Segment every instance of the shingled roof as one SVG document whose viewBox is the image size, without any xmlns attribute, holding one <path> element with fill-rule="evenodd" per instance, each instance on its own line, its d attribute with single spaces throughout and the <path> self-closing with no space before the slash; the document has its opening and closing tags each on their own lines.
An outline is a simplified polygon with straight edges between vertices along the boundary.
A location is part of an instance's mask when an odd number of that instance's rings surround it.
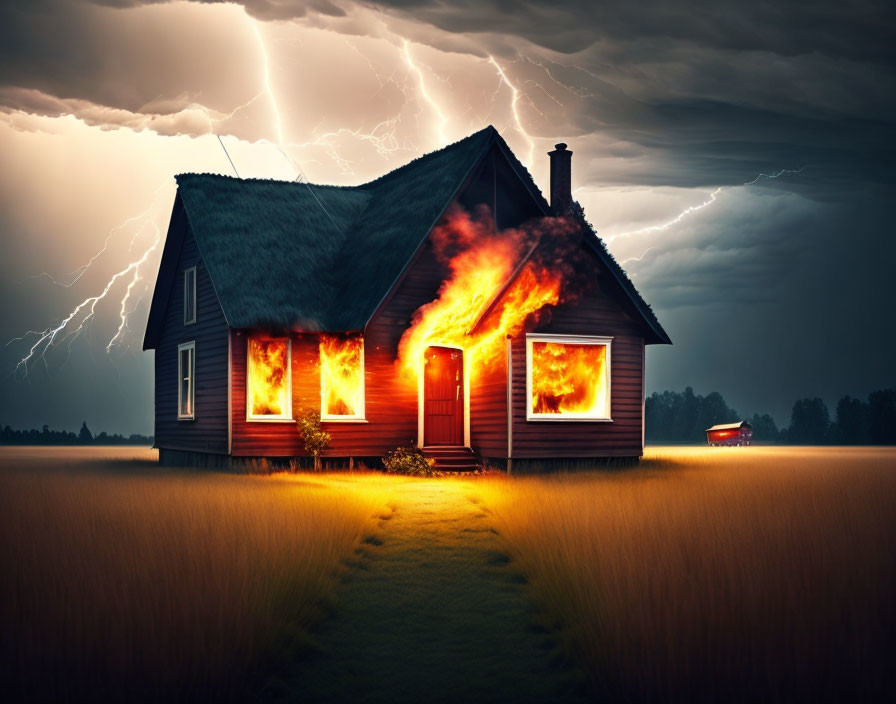
<svg viewBox="0 0 896 704">
<path fill-rule="evenodd" d="M 362 331 L 413 255 L 484 156 L 496 144 L 546 214 L 549 207 L 531 177 L 494 128 L 490 126 L 447 147 L 421 157 L 369 183 L 354 187 L 323 186 L 281 181 L 240 179 L 216 175 L 185 174 L 177 176 L 178 194 L 229 325 L 233 328 L 263 327 L 317 331 Z M 598 251 L 661 342 L 669 339 L 619 266 L 601 245 Z M 154 347 L 158 332 L 152 332 L 152 311 L 144 348 Z"/>
</svg>

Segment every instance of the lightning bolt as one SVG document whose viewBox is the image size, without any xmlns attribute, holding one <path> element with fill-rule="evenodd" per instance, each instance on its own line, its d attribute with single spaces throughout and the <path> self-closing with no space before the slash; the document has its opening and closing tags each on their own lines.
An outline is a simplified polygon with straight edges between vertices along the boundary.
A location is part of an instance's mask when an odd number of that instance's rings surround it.
<svg viewBox="0 0 896 704">
<path fill-rule="evenodd" d="M 711 205 L 716 201 L 719 194 L 723 191 L 723 187 L 717 187 L 710 195 L 707 200 L 695 206 L 691 206 L 685 209 L 672 219 L 661 224 L 621 233 L 607 237 L 605 241 L 609 242 L 619 237 L 666 230 L 690 215 Z M 752 185 L 764 178 L 772 180 L 787 174 L 799 174 L 807 167 L 803 166 L 798 169 L 782 169 L 770 174 L 761 173 L 751 180 L 744 183 L 744 187 Z M 630 262 L 642 260 L 647 253 L 656 248 L 657 245 L 651 245 L 638 256 L 625 259 L 619 264 L 624 265 Z"/>
<path fill-rule="evenodd" d="M 216 126 L 231 119 L 239 112 L 249 107 L 266 95 L 273 118 L 273 125 L 276 136 L 276 146 L 295 169 L 295 164 L 283 151 L 282 146 L 285 140 L 282 117 L 274 90 L 272 85 L 269 54 L 257 22 L 247 15 L 247 19 L 257 42 L 261 59 L 262 77 L 262 88 L 247 101 L 235 107 L 228 113 L 214 111 L 199 103 L 192 103 L 185 109 L 193 109 L 201 111 L 208 124 L 208 130 L 217 140 L 235 174 L 239 179 L 239 173 L 221 137 L 217 132 Z"/>
<path fill-rule="evenodd" d="M 807 166 L 803 166 L 798 169 L 782 169 L 772 174 L 759 173 L 754 179 L 743 184 L 745 186 L 749 186 L 754 184 L 763 178 L 768 179 L 776 179 L 787 174 L 800 174 Z"/>
<path fill-rule="evenodd" d="M 439 146 L 443 146 L 448 143 L 448 139 L 445 133 L 445 127 L 447 120 L 444 112 L 428 91 L 424 77 L 422 72 L 413 59 L 410 52 L 410 45 L 407 39 L 403 39 L 403 55 L 406 63 L 411 72 L 417 77 L 418 89 L 420 94 L 424 100 L 430 107 L 437 117 L 436 131 L 438 135 Z"/>
<path fill-rule="evenodd" d="M 50 326 L 44 330 L 35 332 L 39 337 L 17 364 L 13 372 L 14 378 L 21 379 L 27 376 L 29 364 L 37 354 L 47 369 L 46 353 L 57 343 L 58 336 L 63 333 L 62 341 L 70 337 L 75 338 L 83 331 L 85 327 L 95 316 L 97 304 L 107 296 L 117 281 L 133 271 L 135 277 L 139 276 L 139 268 L 156 248 L 161 238 L 160 235 L 140 258 L 131 262 L 124 268 L 112 276 L 99 294 L 87 298 L 77 304 L 65 318 L 55 326 Z M 75 325 L 74 322 L 85 309 L 86 313 L 73 331 L 66 330 L 70 324 Z M 114 341 L 120 335 L 117 331 Z M 25 371 L 20 376 L 21 369 Z M 107 347 L 108 352 L 112 347 Z"/>
<path fill-rule="evenodd" d="M 140 268 L 157 248 L 161 240 L 161 232 L 157 224 L 149 220 L 155 208 L 158 194 L 168 183 L 167 179 L 154 190 L 151 204 L 147 209 L 127 219 L 110 230 L 101 247 L 86 263 L 65 274 L 66 281 L 61 281 L 46 271 L 23 279 L 44 278 L 59 286 L 70 288 L 80 281 L 109 248 L 110 244 L 117 234 L 129 225 L 142 220 L 143 224 L 133 232 L 128 249 L 130 253 L 147 224 L 151 224 L 155 231 L 154 241 L 141 255 L 112 276 L 99 294 L 87 298 L 80 302 L 59 323 L 40 330 L 31 330 L 8 341 L 3 348 L 36 335 L 36 340 L 16 365 L 12 376 L 18 379 L 26 377 L 31 363 L 37 356 L 48 370 L 46 355 L 55 346 L 67 340 L 69 352 L 72 343 L 95 317 L 97 305 L 108 296 L 118 281 L 129 274 L 131 275 L 119 305 L 119 325 L 105 347 L 107 353 L 120 346 L 129 327 L 127 320 L 142 298 L 138 300 L 130 310 L 128 305 L 134 295 L 135 288 L 142 279 Z M 261 50 L 264 87 L 254 96 L 226 113 L 211 110 L 202 104 L 192 103 L 185 108 L 199 110 L 206 118 L 210 132 L 215 135 L 235 172 L 236 168 L 215 128 L 217 124 L 227 121 L 259 100 L 266 93 L 273 112 L 278 141 L 283 141 L 282 119 L 271 84 L 269 59 L 264 42 L 256 23 L 252 20 L 252 28 Z"/>
<path fill-rule="evenodd" d="M 152 204 L 144 211 L 127 219 L 111 229 L 104 242 L 103 246 L 88 262 L 72 272 L 76 277 L 68 282 L 58 282 L 48 274 L 39 275 L 67 288 L 71 287 L 80 280 L 108 248 L 113 237 L 127 226 L 139 221 L 144 221 L 131 237 L 129 248 L 131 250 L 148 223 L 154 228 L 155 236 L 152 242 L 139 256 L 109 278 L 98 294 L 85 298 L 71 309 L 60 321 L 41 330 L 30 330 L 8 341 L 3 348 L 32 337 L 37 337 L 14 367 L 12 376 L 20 381 L 26 377 L 32 363 L 38 359 L 43 363 L 45 369 L 49 371 L 47 355 L 53 348 L 67 340 L 69 349 L 76 338 L 85 330 L 96 314 L 98 304 L 109 296 L 118 281 L 130 275 L 130 279 L 120 303 L 120 325 L 106 347 L 106 351 L 111 352 L 113 347 L 120 345 L 128 328 L 127 321 L 129 315 L 128 304 L 133 299 L 135 286 L 142 280 L 141 267 L 157 248 L 162 239 L 161 231 L 156 223 L 150 220 L 155 208 L 159 191 L 166 184 L 162 184 L 154 192 Z"/>
<path fill-rule="evenodd" d="M 646 250 L 644 250 L 640 256 L 628 258 L 619 263 L 620 265 L 624 265 L 632 261 L 641 261 L 646 254 L 651 250 L 655 249 L 656 245 L 648 247 Z"/>
<path fill-rule="evenodd" d="M 631 231 L 616 234 L 608 237 L 607 242 L 611 241 L 618 238 L 643 233 L 663 231 L 677 224 L 690 215 L 703 209 L 713 204 L 717 200 L 718 196 L 722 191 L 724 187 L 717 187 L 709 196 L 707 200 L 697 205 L 688 207 L 673 218 L 661 224 L 646 227 Z"/>
<path fill-rule="evenodd" d="M 293 142 L 285 146 L 301 149 L 321 146 L 343 174 L 354 175 L 353 162 L 341 154 L 337 145 L 341 140 L 350 139 L 371 145 L 379 157 L 388 159 L 398 152 L 416 150 L 408 140 L 400 138 L 397 131 L 405 111 L 412 102 L 425 107 L 435 117 L 433 129 L 441 147 L 449 141 L 446 129 L 449 119 L 447 112 L 439 103 L 428 86 L 424 69 L 433 73 L 426 65 L 415 59 L 411 52 L 411 42 L 398 36 L 401 42 L 399 65 L 388 75 L 380 74 L 369 58 L 354 45 L 346 40 L 346 45 L 363 59 L 378 83 L 374 96 L 389 84 L 394 85 L 404 97 L 404 103 L 395 115 L 378 123 L 371 129 L 342 127 L 317 134 L 318 126 L 312 130 L 313 138 L 303 142 Z M 403 80 L 395 77 L 403 63 L 406 70 Z M 409 83 L 413 84 L 414 95 L 409 88 Z"/>
<path fill-rule="evenodd" d="M 495 68 L 500 78 L 499 89 L 501 84 L 507 85 L 511 92 L 511 108 L 514 118 L 515 128 L 525 140 L 528 146 L 527 160 L 526 164 L 530 169 L 533 162 L 534 154 L 534 141 L 523 126 L 518 106 L 521 93 L 510 81 L 505 72 L 492 55 L 489 55 L 489 61 Z"/>
<path fill-rule="evenodd" d="M 264 89 L 269 98 L 270 107 L 274 117 L 274 126 L 278 145 L 283 145 L 285 141 L 282 118 L 276 97 L 273 89 L 271 80 L 270 61 L 266 45 L 262 36 L 257 22 L 249 18 L 254 33 L 258 42 L 261 51 Z"/>
<path fill-rule="evenodd" d="M 154 192 L 153 204 L 146 210 L 129 218 L 111 229 L 105 239 L 102 247 L 84 264 L 72 271 L 65 273 L 63 277 L 73 277 L 67 283 L 59 280 L 47 272 L 42 272 L 28 276 L 18 281 L 18 283 L 34 279 L 46 279 L 55 285 L 66 288 L 70 288 L 82 278 L 92 266 L 107 250 L 110 242 L 117 233 L 132 223 L 145 219 L 151 214 L 155 204 L 155 197 L 160 189 L 167 184 L 163 184 Z M 143 227 L 137 229 L 132 238 L 130 248 L 132 248 L 137 236 Z"/>
<path fill-rule="evenodd" d="M 140 274 L 140 266 L 145 262 L 148 257 L 156 248 L 160 242 L 162 237 L 161 232 L 157 225 L 153 222 L 152 224 L 155 230 L 155 238 L 153 244 L 148 248 L 137 262 L 130 264 L 128 268 L 133 267 L 133 275 L 121 300 L 119 315 L 120 321 L 117 331 L 107 344 L 105 348 L 106 352 L 110 353 L 113 346 L 120 345 L 124 333 L 128 326 L 128 319 L 129 313 L 127 309 L 127 304 L 132 294 L 133 289 L 141 279 Z"/>
<path fill-rule="evenodd" d="M 291 143 L 287 146 L 298 148 L 305 148 L 318 146 L 323 148 L 343 174 L 355 174 L 351 161 L 341 155 L 336 146 L 336 142 L 340 139 L 348 137 L 370 144 L 381 157 L 387 158 L 396 152 L 406 148 L 398 139 L 395 128 L 400 119 L 398 115 L 374 125 L 373 130 L 365 131 L 361 129 L 340 128 L 319 134 L 312 140 L 300 143 Z"/>
<path fill-rule="evenodd" d="M 594 94 L 582 88 L 575 88 L 557 79 L 546 65 L 527 56 L 519 55 L 521 59 L 541 68 L 551 82 L 579 98 L 594 97 Z M 568 66 L 564 64 L 556 64 L 556 62 L 550 62 L 565 68 L 575 68 L 581 71 L 585 70 L 574 66 Z M 542 88 L 543 91 L 556 101 L 546 90 Z M 595 74 L 589 74 L 596 78 Z M 540 89 L 542 87 L 536 83 Z"/>
<path fill-rule="evenodd" d="M 707 200 L 697 205 L 688 207 L 670 220 L 661 224 L 646 227 L 631 231 L 620 233 L 607 237 L 605 241 L 609 242 L 620 237 L 651 232 L 663 231 L 677 224 L 690 215 L 712 205 L 717 199 L 719 194 L 723 191 L 725 187 L 717 187 L 709 196 Z M 782 169 L 771 174 L 761 173 L 751 180 L 743 184 L 743 186 L 750 186 L 762 179 L 777 179 L 783 175 L 800 173 L 807 167 L 803 166 L 798 169 Z M 630 259 L 625 261 L 640 260 L 640 257 Z"/>
</svg>

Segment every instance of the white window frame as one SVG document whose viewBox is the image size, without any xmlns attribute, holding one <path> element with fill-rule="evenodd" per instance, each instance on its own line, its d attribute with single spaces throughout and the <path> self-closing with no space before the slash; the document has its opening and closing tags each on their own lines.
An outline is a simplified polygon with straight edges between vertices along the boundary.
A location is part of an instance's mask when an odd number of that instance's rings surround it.
<svg viewBox="0 0 896 704">
<path fill-rule="evenodd" d="M 184 270 L 184 325 L 191 325 L 196 323 L 197 317 L 197 267 L 193 266 Z M 188 296 L 188 291 L 190 278 L 188 274 L 192 273 L 192 297 Z M 187 306 L 189 300 L 192 300 L 192 311 L 188 311 Z"/>
<path fill-rule="evenodd" d="M 613 337 L 548 334 L 526 334 L 526 421 L 543 422 L 597 422 L 602 423 L 613 422 L 612 418 L 611 355 Z M 601 345 L 606 347 L 606 362 L 605 366 L 606 386 L 609 403 L 609 415 L 605 417 L 600 417 L 589 414 L 579 413 L 550 414 L 546 413 L 533 413 L 532 408 L 532 351 L 534 342 L 542 342 L 564 344 L 591 345 Z"/>
<path fill-rule="evenodd" d="M 177 367 L 178 371 L 177 386 L 177 416 L 178 420 L 195 420 L 195 405 L 196 401 L 195 386 L 196 362 L 196 345 L 195 340 L 178 345 L 177 352 Z M 182 361 L 183 356 L 182 352 L 186 350 L 190 350 L 190 359 L 189 392 L 191 413 L 187 414 L 183 412 L 182 404 L 181 385 L 184 380 Z"/>
<path fill-rule="evenodd" d="M 366 422 L 366 380 L 365 357 L 365 348 L 364 337 L 360 338 L 361 345 L 359 362 L 361 369 L 361 402 L 359 412 L 352 415 L 337 415 L 324 413 L 325 403 L 325 396 L 323 384 L 323 380 L 321 379 L 320 399 L 321 419 L 322 422 L 355 422 L 359 423 Z"/>
<path fill-rule="evenodd" d="M 268 422 L 291 423 L 295 422 L 292 411 L 292 405 L 293 401 L 291 349 L 292 339 L 288 337 L 267 336 L 251 334 L 247 336 L 246 357 L 246 422 Z M 249 375 L 249 346 L 253 338 L 260 338 L 273 341 L 286 340 L 287 344 L 287 374 L 286 385 L 288 389 L 287 400 L 287 407 L 284 412 L 279 415 L 255 415 L 251 413 L 251 397 L 249 391 L 250 382 Z"/>
</svg>

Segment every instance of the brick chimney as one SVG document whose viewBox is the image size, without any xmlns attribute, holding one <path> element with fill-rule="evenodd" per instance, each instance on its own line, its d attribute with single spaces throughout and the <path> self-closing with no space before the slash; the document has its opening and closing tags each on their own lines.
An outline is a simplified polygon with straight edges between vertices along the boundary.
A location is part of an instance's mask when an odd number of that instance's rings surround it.
<svg viewBox="0 0 896 704">
<path fill-rule="evenodd" d="M 554 151 L 548 152 L 550 159 L 550 203 L 552 214 L 558 216 L 567 214 L 572 203 L 571 188 L 571 160 L 572 152 L 568 150 L 566 143 L 557 143 Z"/>
</svg>

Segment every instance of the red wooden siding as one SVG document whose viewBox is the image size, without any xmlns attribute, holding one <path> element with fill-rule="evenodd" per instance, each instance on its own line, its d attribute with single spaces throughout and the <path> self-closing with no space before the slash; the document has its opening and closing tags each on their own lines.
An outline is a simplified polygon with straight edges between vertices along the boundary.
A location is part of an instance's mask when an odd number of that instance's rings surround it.
<svg viewBox="0 0 896 704">
<path fill-rule="evenodd" d="M 612 337 L 611 360 L 611 422 L 575 421 L 527 421 L 525 337 L 520 335 L 512 340 L 512 354 L 513 458 L 641 456 L 642 452 L 643 394 L 643 332 L 618 304 L 600 290 L 595 290 L 578 301 L 554 310 L 550 320 L 535 332 L 604 336 Z"/>
<path fill-rule="evenodd" d="M 227 453 L 227 367 L 227 325 L 207 271 L 200 257 L 196 242 L 181 210 L 177 227 L 182 229 L 184 239 L 166 308 L 163 330 L 155 355 L 155 446 L 163 449 L 186 450 L 209 453 Z M 195 420 L 177 420 L 178 381 L 177 345 L 195 340 L 196 367 L 195 374 Z M 183 271 L 193 266 L 197 266 L 197 318 L 194 324 L 184 325 L 184 294 Z"/>
<path fill-rule="evenodd" d="M 506 357 L 502 355 L 501 362 L 493 369 L 483 370 L 481 374 L 471 376 L 470 395 L 470 439 L 472 449 L 482 457 L 507 458 L 507 378 Z"/>
<path fill-rule="evenodd" d="M 597 288 L 579 300 L 556 309 L 536 332 L 613 337 L 611 357 L 611 423 L 580 421 L 526 421 L 525 338 L 520 335 L 511 342 L 512 457 L 521 459 L 632 456 L 642 455 L 644 332 L 640 323 L 607 293 Z M 418 307 L 437 298 L 439 286 L 449 272 L 436 258 L 431 244 L 425 243 L 403 279 L 365 330 L 365 421 L 323 422 L 324 428 L 332 435 L 327 457 L 379 457 L 393 447 L 418 441 L 418 390 L 416 380 L 403 379 L 397 369 L 398 344 Z M 238 456 L 292 456 L 304 454 L 295 422 L 246 422 L 246 331 L 231 331 L 232 453 Z M 508 370 L 503 356 L 495 369 L 470 371 L 470 445 L 480 456 L 498 459 L 508 457 Z M 321 409 L 317 334 L 292 334 L 293 412 L 295 416 L 304 408 Z M 513 203 L 527 195 L 496 190 L 491 171 L 469 185 L 503 201 L 498 210 L 514 217 Z M 580 263 L 587 278 L 593 280 L 600 267 L 595 256 L 589 254 L 590 260 Z"/>
<path fill-rule="evenodd" d="M 398 342 L 410 323 L 411 315 L 420 305 L 434 299 L 445 273 L 433 254 L 431 245 L 427 244 L 403 281 L 369 326 L 364 341 L 365 371 L 365 421 L 323 421 L 323 427 L 332 435 L 327 457 L 377 457 L 401 444 L 416 443 L 418 394 L 416 383 L 400 377 L 396 367 Z M 295 423 L 246 422 L 246 331 L 231 332 L 232 358 L 232 453 L 237 456 L 294 456 L 304 454 Z M 320 410 L 320 386 L 317 336 L 313 334 L 293 334 L 292 342 L 293 414 L 297 414 L 302 407 Z"/>
<path fill-rule="evenodd" d="M 557 308 L 537 332 L 613 337 L 611 357 L 611 423 L 580 421 L 526 421 L 525 336 L 512 339 L 512 457 L 521 458 L 639 456 L 642 452 L 643 389 L 643 331 L 630 315 L 602 290 L 594 290 L 576 302 Z M 368 327 L 365 339 L 365 422 L 323 422 L 332 438 L 327 457 L 378 457 L 398 445 L 417 441 L 418 400 L 416 383 L 400 377 L 396 365 L 398 342 L 410 324 L 413 312 L 422 304 L 434 299 L 445 272 L 427 244 L 399 287 Z M 290 456 L 303 454 L 295 423 L 246 422 L 246 332 L 232 332 L 232 453 L 239 456 Z M 472 448 L 483 457 L 507 458 L 507 369 L 503 361 L 495 368 L 470 375 L 470 439 Z M 320 409 L 320 389 L 317 336 L 313 334 L 292 334 L 293 413 L 298 414 L 302 408 Z"/>
</svg>

